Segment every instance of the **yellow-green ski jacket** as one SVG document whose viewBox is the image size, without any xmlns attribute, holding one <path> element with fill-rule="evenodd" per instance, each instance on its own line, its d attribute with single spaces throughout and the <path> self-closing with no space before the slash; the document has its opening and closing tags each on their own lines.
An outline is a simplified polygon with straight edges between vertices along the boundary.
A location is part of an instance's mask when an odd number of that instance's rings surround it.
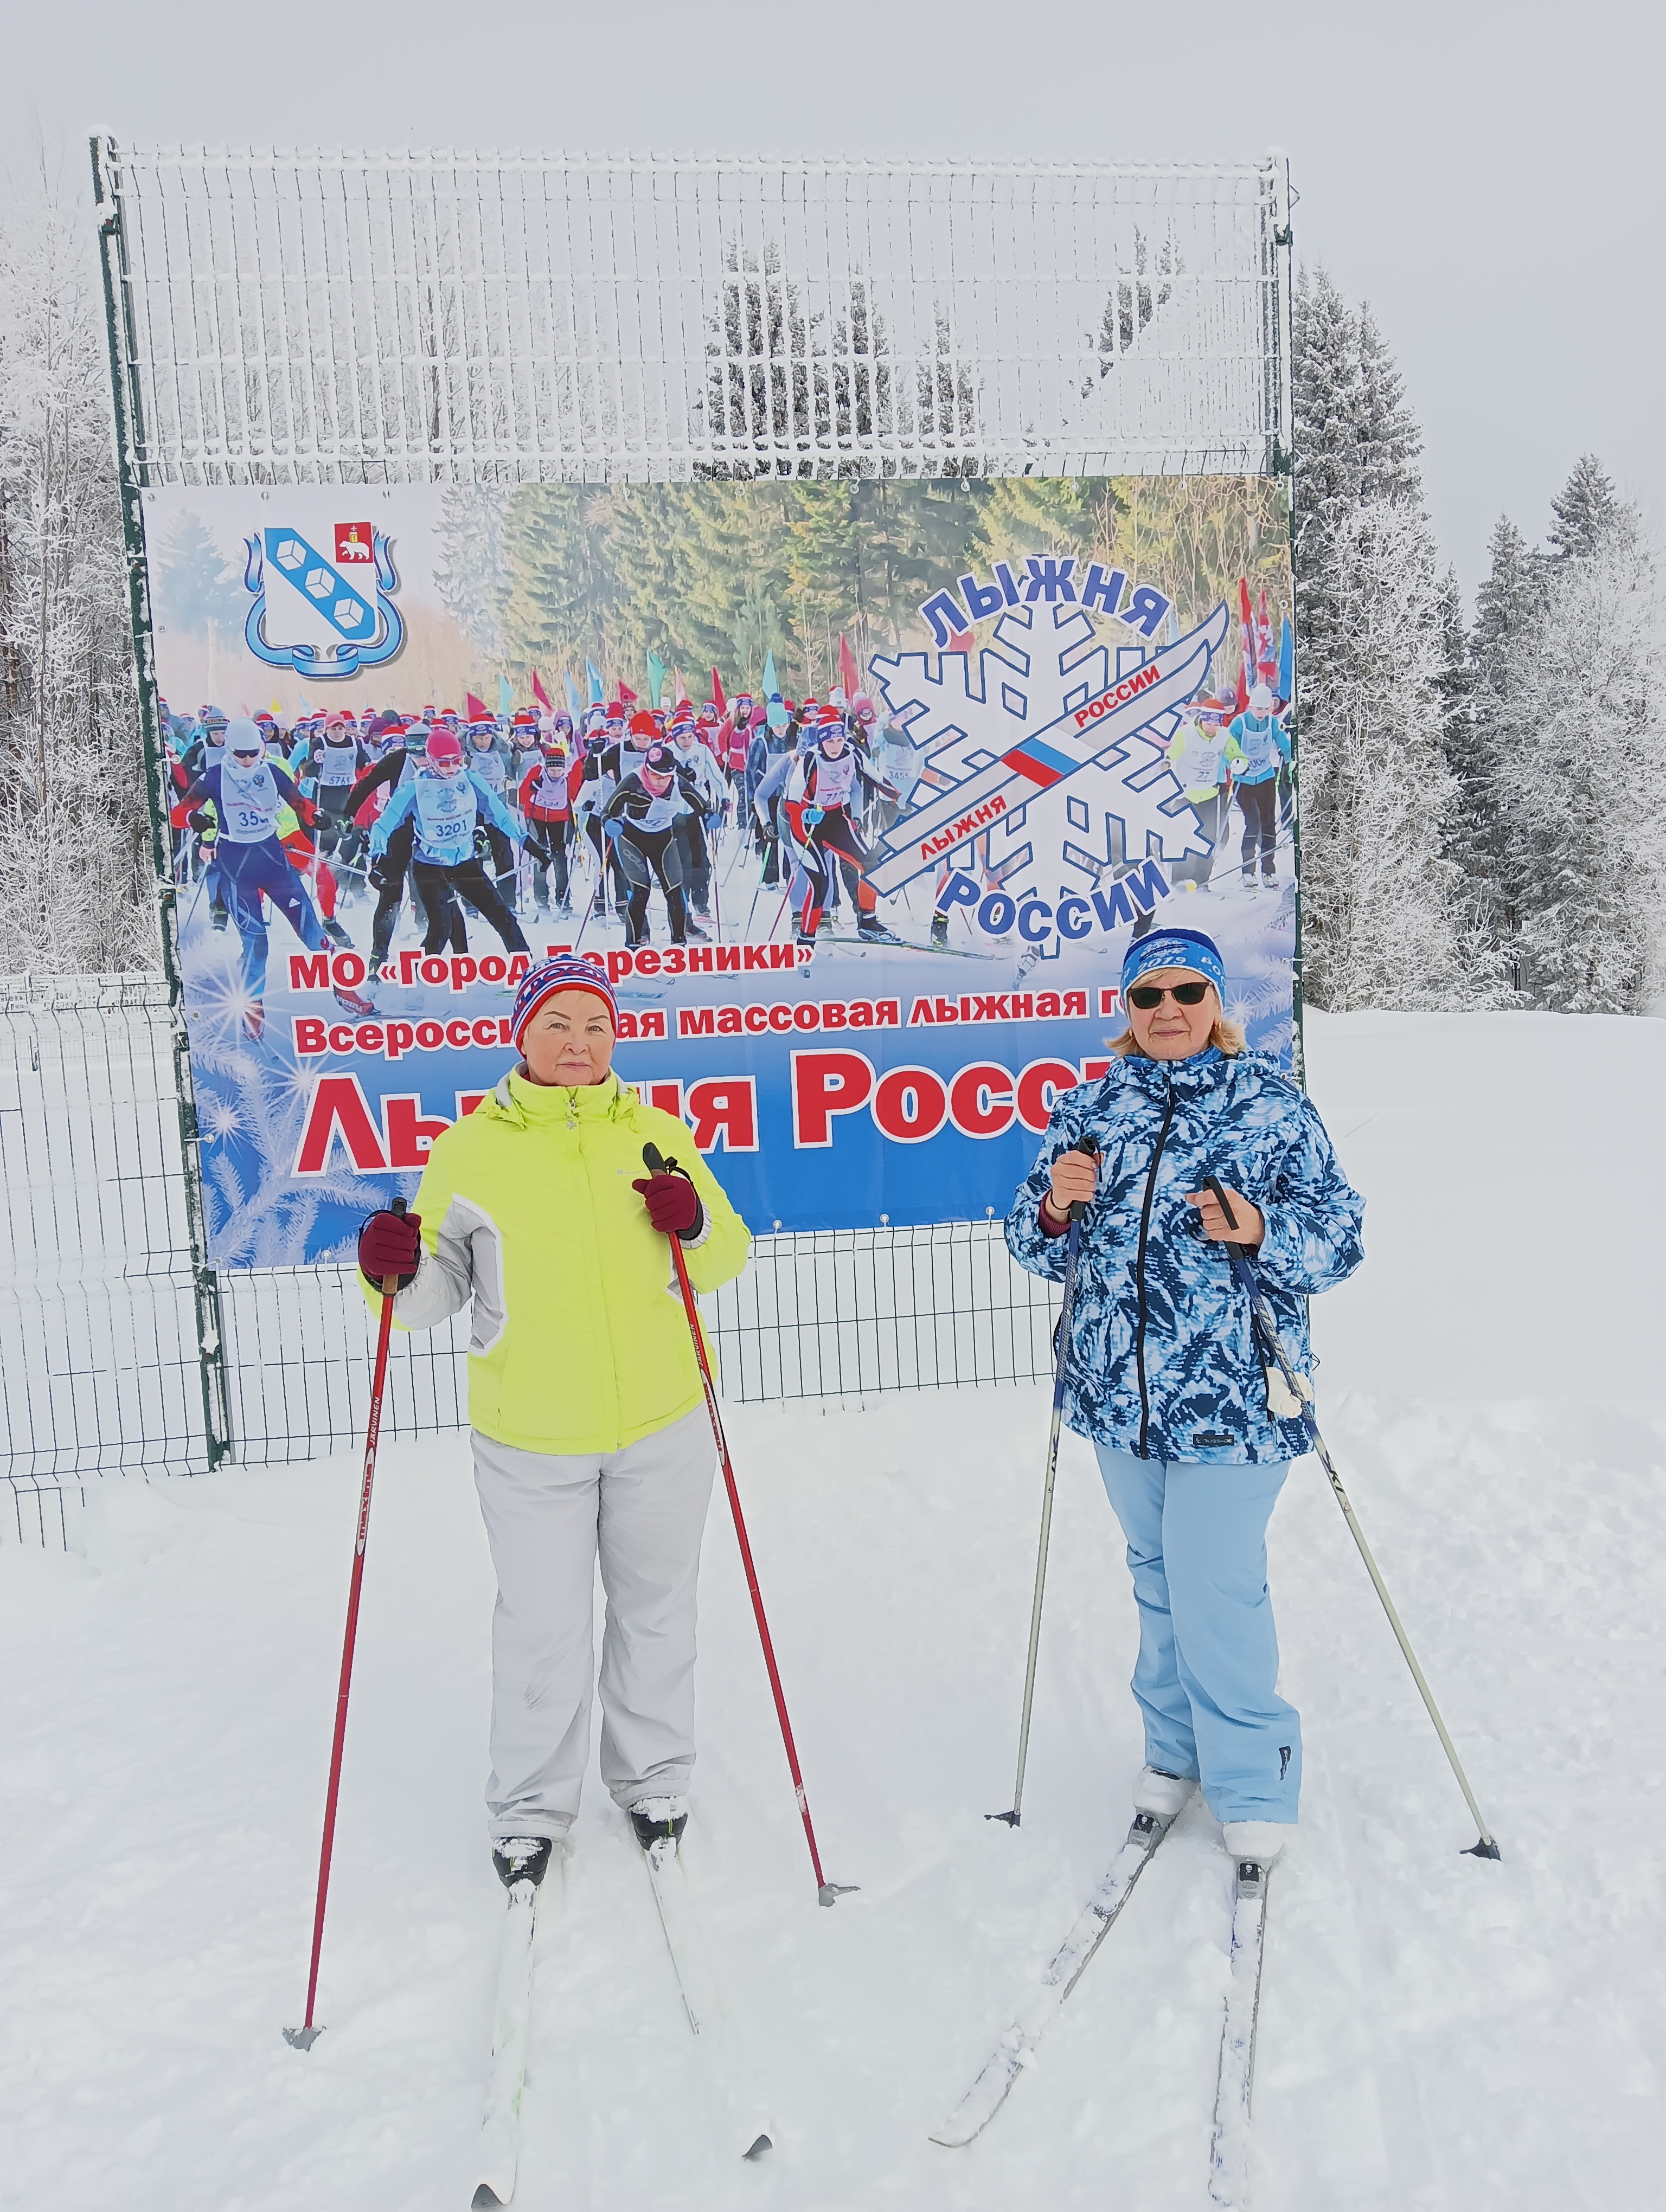
<svg viewBox="0 0 1666 2212">
<path fill-rule="evenodd" d="M 416 1200 L 423 1250 L 416 1278 L 396 1297 L 395 1319 L 407 1328 L 429 1328 L 472 1301 L 469 1407 L 473 1427 L 510 1446 L 556 1455 L 612 1452 L 664 1428 L 701 1405 L 702 1388 L 666 1238 L 654 1229 L 632 1182 L 646 1175 L 642 1147 L 649 1142 L 690 1170 L 705 1210 L 702 1236 L 683 1245 L 694 1288 L 710 1291 L 741 1272 L 749 1254 L 751 1237 L 679 1120 L 643 1103 L 613 1075 L 602 1085 L 571 1089 L 539 1086 L 516 1073 L 434 1142 Z"/>
</svg>

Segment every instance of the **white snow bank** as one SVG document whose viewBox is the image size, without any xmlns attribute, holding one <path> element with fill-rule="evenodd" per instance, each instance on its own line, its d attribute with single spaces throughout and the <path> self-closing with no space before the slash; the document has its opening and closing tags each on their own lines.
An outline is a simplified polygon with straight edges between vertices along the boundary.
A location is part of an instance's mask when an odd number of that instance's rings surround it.
<svg viewBox="0 0 1666 2212">
<path fill-rule="evenodd" d="M 1256 2101 L 1256 2203 L 1268 2212 L 1367 2207 L 1541 2212 L 1652 2202 L 1663 1988 L 1662 1685 L 1666 1427 L 1650 1408 L 1662 1205 L 1649 1170 L 1666 1031 L 1649 1023 L 1368 1016 L 1311 1024 L 1315 1090 L 1369 1206 L 1365 1275 L 1316 1308 L 1325 1429 L 1506 1855 L 1495 1867 L 1459 1855 L 1474 1832 L 1328 1489 L 1310 1462 L 1297 1471 L 1274 1524 L 1274 1587 L 1308 1759 L 1303 1828 L 1274 1880 Z M 818 1911 L 727 1520 L 714 1505 L 703 1578 L 701 1765 L 690 1863 L 775 2108 L 778 2148 L 762 2169 L 732 2163 L 713 2133 L 636 1849 L 593 1778 L 563 1912 L 541 1931 L 519 2207 L 982 2212 L 1017 2205 L 1197 2207 L 1202 2199 L 1228 1923 L 1226 1862 L 1201 1808 L 1189 1811 L 988 2135 L 958 2154 L 927 2142 L 1120 1839 L 1140 1744 L 1127 1688 L 1135 1627 L 1116 1530 L 1085 1446 L 1066 1441 L 1024 1830 L 985 1822 L 1010 1796 L 1045 1422 L 1045 1390 L 1028 1386 L 882 1399 L 863 1411 L 737 1407 L 730 1428 L 829 1875 L 861 1893 Z M 460 1438 L 386 1450 L 375 1503 L 316 2049 L 301 2057 L 279 2035 L 299 2014 L 358 1472 L 354 1460 L 100 1490 L 81 1557 L 0 1552 L 0 2203 L 26 2212 L 448 2212 L 468 2201 L 502 1901 L 482 1841 L 489 1575 Z"/>
</svg>

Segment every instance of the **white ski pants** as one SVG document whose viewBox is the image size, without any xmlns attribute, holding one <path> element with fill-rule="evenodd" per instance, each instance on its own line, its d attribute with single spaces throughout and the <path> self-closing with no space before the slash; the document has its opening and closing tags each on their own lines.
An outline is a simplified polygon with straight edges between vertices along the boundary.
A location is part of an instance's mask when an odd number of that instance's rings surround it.
<svg viewBox="0 0 1666 2212">
<path fill-rule="evenodd" d="M 712 1432 L 703 1405 L 655 1434 L 610 1455 L 550 1455 L 519 1449 L 473 1431 L 475 1478 L 500 1589 L 493 1620 L 493 1695 L 487 1804 L 491 1837 L 562 1835 L 576 1814 L 589 1751 L 593 1666 L 593 1589 L 598 1559 L 607 1604 L 599 1688 L 603 1716 L 599 1763 L 604 1783 L 618 1805 L 687 1791 L 694 1762 L 694 1679 L 698 1559 L 715 1465 Z"/>
</svg>

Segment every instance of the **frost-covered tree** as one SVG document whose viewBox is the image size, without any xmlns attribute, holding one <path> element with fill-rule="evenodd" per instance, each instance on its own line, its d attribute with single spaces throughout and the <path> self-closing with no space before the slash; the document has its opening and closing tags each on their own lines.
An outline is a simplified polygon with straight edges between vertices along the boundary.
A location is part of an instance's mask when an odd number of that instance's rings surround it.
<svg viewBox="0 0 1666 2212">
<path fill-rule="evenodd" d="M 150 846 L 127 620 L 125 568 L 111 436 L 107 359 L 99 272 L 84 213 L 60 203 L 44 181 L 15 203 L 0 231 L 0 875 L 8 890 L 0 969 L 106 971 L 157 963 Z"/>
<path fill-rule="evenodd" d="M 1361 503 L 1335 534 L 1335 608 L 1349 649 L 1309 665 L 1303 677 L 1301 782 L 1306 990 L 1315 1003 L 1330 1008 L 1450 1006 L 1488 1001 L 1493 975 L 1470 915 L 1462 870 L 1444 852 L 1447 821 L 1458 796 L 1444 749 L 1444 589 L 1432 529 L 1418 508 L 1382 497 Z"/>
<path fill-rule="evenodd" d="M 1515 879 L 1506 834 L 1511 775 L 1518 745 L 1517 687 L 1527 655 L 1536 638 L 1543 604 L 1543 563 L 1508 518 L 1500 518 L 1489 540 L 1489 573 L 1478 590 L 1476 617 L 1468 646 L 1468 690 L 1464 713 L 1448 720 L 1445 752 L 1458 787 L 1458 802 L 1450 818 L 1448 850 L 1466 871 L 1477 906 L 1516 990 L 1522 987 L 1516 939 L 1519 920 L 1519 885 Z"/>
<path fill-rule="evenodd" d="M 1620 500 L 1596 455 L 1582 455 L 1563 491 L 1552 501 L 1553 526 L 1548 537 L 1560 560 L 1569 561 L 1596 554 L 1607 545 L 1616 532 L 1630 530 L 1636 518 Z"/>
<path fill-rule="evenodd" d="M 1421 507 L 1420 434 L 1396 367 L 1368 307 L 1354 311 L 1323 270 L 1301 275 L 1295 305 L 1296 596 L 1300 695 L 1299 761 L 1306 994 L 1323 1007 L 1444 1006 L 1487 1002 L 1497 981 L 1462 867 L 1448 849 L 1461 796 L 1447 757 L 1451 728 L 1463 715 L 1462 623 L 1453 581 L 1441 574 L 1433 532 Z"/>
<path fill-rule="evenodd" d="M 1483 694 L 1495 720 L 1489 756 L 1497 840 L 1510 901 L 1511 949 L 1523 993 L 1534 1005 L 1564 1011 L 1643 1012 L 1653 997 L 1666 892 L 1666 641 L 1657 566 L 1635 511 L 1620 501 L 1594 459 L 1584 458 L 1554 506 L 1556 556 L 1541 565 L 1531 616 L 1514 629 L 1507 662 L 1495 637 L 1486 647 L 1493 657 Z M 1499 608 L 1491 603 L 1484 611 L 1496 627 Z"/>
</svg>

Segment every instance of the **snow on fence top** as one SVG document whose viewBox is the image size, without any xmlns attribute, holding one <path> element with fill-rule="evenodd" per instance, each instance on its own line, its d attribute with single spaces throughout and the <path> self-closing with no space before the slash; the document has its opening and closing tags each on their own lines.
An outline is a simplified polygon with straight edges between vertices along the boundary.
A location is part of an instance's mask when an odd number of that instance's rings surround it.
<svg viewBox="0 0 1666 2212">
<path fill-rule="evenodd" d="M 137 401 L 130 462 L 140 483 L 675 479 L 697 476 L 1036 474 L 1276 470 L 1288 450 L 1288 188 L 1286 161 L 1199 164 L 423 153 L 331 154 L 122 148 L 94 141 L 100 216 L 118 240 L 129 384 Z"/>
</svg>

